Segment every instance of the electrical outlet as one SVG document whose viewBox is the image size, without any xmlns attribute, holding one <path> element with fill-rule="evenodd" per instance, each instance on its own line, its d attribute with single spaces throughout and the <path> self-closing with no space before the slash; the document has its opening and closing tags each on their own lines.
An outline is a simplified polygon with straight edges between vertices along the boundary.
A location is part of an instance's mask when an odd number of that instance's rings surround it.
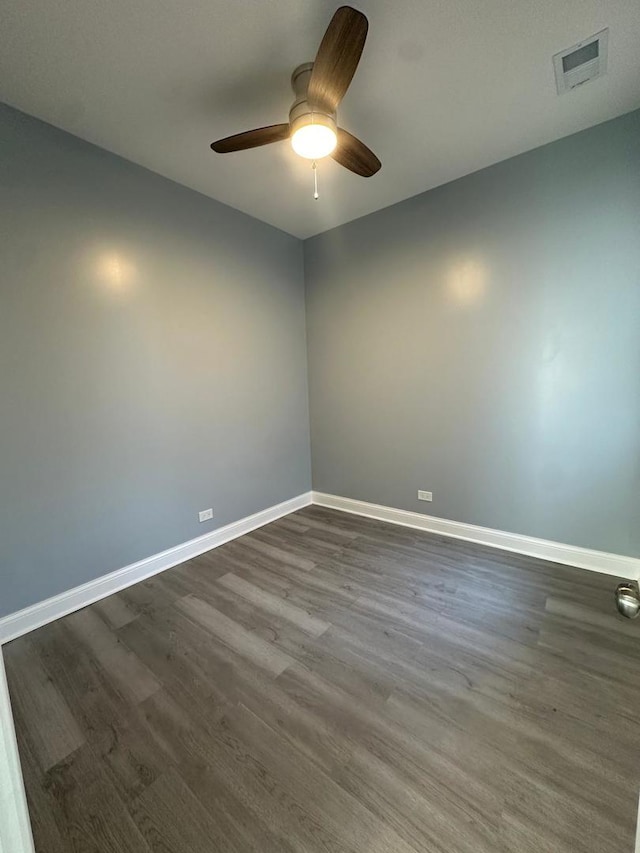
<svg viewBox="0 0 640 853">
<path fill-rule="evenodd" d="M 213 518 L 213 510 L 214 509 L 210 508 L 199 512 L 199 521 L 202 522 L 209 520 Z"/>
<path fill-rule="evenodd" d="M 418 490 L 418 499 L 423 501 L 427 501 L 431 502 L 433 499 L 433 495 L 431 491 Z"/>
</svg>

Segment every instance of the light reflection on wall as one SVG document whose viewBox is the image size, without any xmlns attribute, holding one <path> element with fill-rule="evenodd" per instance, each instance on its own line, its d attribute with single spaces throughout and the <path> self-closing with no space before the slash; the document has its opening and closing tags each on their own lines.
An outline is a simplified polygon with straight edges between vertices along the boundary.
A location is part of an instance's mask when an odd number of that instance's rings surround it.
<svg viewBox="0 0 640 853">
<path fill-rule="evenodd" d="M 95 264 L 95 273 L 100 281 L 114 291 L 126 291 L 132 286 L 136 278 L 136 269 L 134 264 L 125 256 L 122 253 L 114 251 L 102 252 L 96 257 Z"/>
<path fill-rule="evenodd" d="M 453 265 L 447 277 L 447 291 L 454 301 L 463 306 L 470 306 L 481 300 L 487 288 L 487 269 L 479 260 L 466 260 Z"/>
</svg>

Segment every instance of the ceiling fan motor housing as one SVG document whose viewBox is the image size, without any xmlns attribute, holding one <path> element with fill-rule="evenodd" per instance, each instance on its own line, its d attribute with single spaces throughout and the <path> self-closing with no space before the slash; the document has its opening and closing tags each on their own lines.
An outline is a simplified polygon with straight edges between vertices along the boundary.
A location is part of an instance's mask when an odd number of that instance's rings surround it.
<svg viewBox="0 0 640 853">
<path fill-rule="evenodd" d="M 337 134 L 336 112 L 330 113 L 314 110 L 307 100 L 307 91 L 314 63 L 310 62 L 298 66 L 294 71 L 291 78 L 291 83 L 295 96 L 294 102 L 289 113 L 290 130 L 292 134 L 300 127 L 310 124 L 316 124 L 326 126 Z"/>
</svg>

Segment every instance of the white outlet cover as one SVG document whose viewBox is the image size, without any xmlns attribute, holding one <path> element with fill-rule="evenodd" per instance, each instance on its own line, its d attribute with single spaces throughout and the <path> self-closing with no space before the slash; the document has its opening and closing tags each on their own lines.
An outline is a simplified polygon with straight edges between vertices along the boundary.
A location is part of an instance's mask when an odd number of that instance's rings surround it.
<svg viewBox="0 0 640 853">
<path fill-rule="evenodd" d="M 429 501 L 429 502 L 433 500 L 433 495 L 431 491 L 418 490 L 418 499 L 424 501 Z"/>
<path fill-rule="evenodd" d="M 213 510 L 214 509 L 210 508 L 199 512 L 199 521 L 202 522 L 209 520 L 213 518 Z"/>
</svg>

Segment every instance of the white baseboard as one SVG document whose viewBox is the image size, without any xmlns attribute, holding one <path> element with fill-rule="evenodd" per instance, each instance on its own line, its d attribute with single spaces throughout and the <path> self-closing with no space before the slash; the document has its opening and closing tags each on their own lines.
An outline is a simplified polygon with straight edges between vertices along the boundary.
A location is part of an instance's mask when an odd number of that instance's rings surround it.
<svg viewBox="0 0 640 853">
<path fill-rule="evenodd" d="M 311 493 L 307 492 L 296 497 L 229 524 L 209 533 L 149 557 L 28 607 L 0 619 L 0 645 L 143 580 L 239 537 L 311 503 Z"/>
<path fill-rule="evenodd" d="M 621 555 L 598 551 L 450 520 L 314 491 L 311 498 L 314 504 L 379 520 L 443 535 L 576 567 L 629 579 L 640 579 L 640 559 Z"/>
<path fill-rule="evenodd" d="M 0 853 L 33 853 L 34 848 L 16 739 L 1 647 L 0 648 Z"/>
<path fill-rule="evenodd" d="M 597 551 L 421 514 L 314 491 L 308 492 L 113 572 L 0 619 L 0 645 L 50 622 L 245 534 L 311 503 L 392 523 L 422 530 L 602 573 L 632 579 L 640 579 L 640 559 Z"/>
</svg>

